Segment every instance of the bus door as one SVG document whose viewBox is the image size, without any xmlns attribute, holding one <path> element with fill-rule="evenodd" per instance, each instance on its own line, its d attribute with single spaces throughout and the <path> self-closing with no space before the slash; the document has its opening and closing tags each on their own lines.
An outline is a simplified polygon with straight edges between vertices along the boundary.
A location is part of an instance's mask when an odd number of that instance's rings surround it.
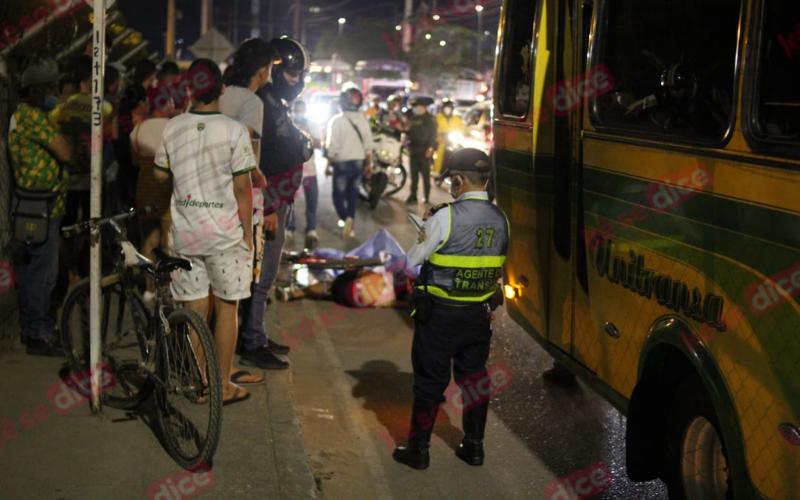
<svg viewBox="0 0 800 500">
<path fill-rule="evenodd" d="M 555 26 L 555 48 L 553 78 L 555 82 L 548 85 L 543 97 L 543 105 L 550 108 L 553 126 L 553 137 L 552 232 L 549 256 L 550 277 L 549 288 L 549 342 L 571 356 L 573 355 L 573 320 L 574 298 L 573 292 L 574 270 L 574 254 L 572 246 L 572 223 L 576 209 L 573 203 L 572 183 L 574 164 L 572 141 L 573 133 L 571 129 L 575 113 L 574 106 L 579 104 L 565 92 L 564 82 L 570 81 L 573 72 L 572 59 L 571 27 L 568 20 L 567 1 L 557 1 L 550 26 Z"/>
<path fill-rule="evenodd" d="M 542 119 L 541 110 L 532 106 L 537 96 L 541 97 L 543 87 L 533 75 L 545 75 L 549 69 L 552 49 L 545 20 L 548 10 L 547 6 L 555 0 L 506 0 L 500 27 L 495 89 L 495 104 L 493 120 L 495 179 L 496 192 L 499 205 L 508 216 L 511 226 L 505 281 L 517 289 L 517 297 L 507 302 L 507 309 L 512 318 L 537 337 L 546 338 L 548 334 L 549 270 L 549 251 L 552 210 L 552 174 L 553 170 L 552 123 Z"/>
</svg>

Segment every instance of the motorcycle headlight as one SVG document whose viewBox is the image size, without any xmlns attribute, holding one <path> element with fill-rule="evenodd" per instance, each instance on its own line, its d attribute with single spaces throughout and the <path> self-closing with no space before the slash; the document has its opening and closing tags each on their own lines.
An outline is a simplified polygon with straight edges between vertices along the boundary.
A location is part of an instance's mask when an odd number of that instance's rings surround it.
<svg viewBox="0 0 800 500">
<path fill-rule="evenodd" d="M 462 132 L 454 131 L 455 132 L 450 132 L 448 135 L 448 140 L 453 143 L 456 144 L 460 144 L 463 140 L 464 136 Z"/>
</svg>

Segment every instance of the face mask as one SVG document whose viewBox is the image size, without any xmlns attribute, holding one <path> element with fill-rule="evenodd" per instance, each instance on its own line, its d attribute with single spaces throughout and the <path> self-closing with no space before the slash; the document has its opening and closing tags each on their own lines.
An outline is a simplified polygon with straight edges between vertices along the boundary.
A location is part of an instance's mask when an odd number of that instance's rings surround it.
<svg viewBox="0 0 800 500">
<path fill-rule="evenodd" d="M 48 112 L 55 108 L 57 104 L 58 100 L 57 96 L 51 94 L 47 94 L 44 99 L 42 109 L 47 112 Z"/>
<path fill-rule="evenodd" d="M 450 177 L 450 184 L 448 192 L 454 199 L 458 199 L 458 191 L 461 186 L 461 179 L 458 177 Z"/>
<path fill-rule="evenodd" d="M 416 107 L 415 106 L 412 110 L 413 114 L 416 116 L 422 115 L 421 114 L 422 112 Z"/>
<path fill-rule="evenodd" d="M 299 113 L 299 112 L 294 114 L 295 118 L 299 120 L 303 120 L 305 118 L 306 114 L 307 113 Z"/>
<path fill-rule="evenodd" d="M 443 111 L 444 115 L 448 117 L 452 115 L 452 109 L 448 108 L 445 108 Z"/>
</svg>

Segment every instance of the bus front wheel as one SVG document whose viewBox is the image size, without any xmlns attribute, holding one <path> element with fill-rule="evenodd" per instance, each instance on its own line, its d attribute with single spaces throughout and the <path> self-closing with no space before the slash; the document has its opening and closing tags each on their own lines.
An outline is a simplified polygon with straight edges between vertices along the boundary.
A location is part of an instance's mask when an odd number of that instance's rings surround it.
<svg viewBox="0 0 800 500">
<path fill-rule="evenodd" d="M 727 453 L 714 408 L 699 376 L 694 375 L 681 384 L 674 398 L 669 421 L 666 448 L 666 457 L 667 469 L 664 479 L 668 486 L 670 499 L 689 500 L 729 500 L 733 499 Z"/>
</svg>

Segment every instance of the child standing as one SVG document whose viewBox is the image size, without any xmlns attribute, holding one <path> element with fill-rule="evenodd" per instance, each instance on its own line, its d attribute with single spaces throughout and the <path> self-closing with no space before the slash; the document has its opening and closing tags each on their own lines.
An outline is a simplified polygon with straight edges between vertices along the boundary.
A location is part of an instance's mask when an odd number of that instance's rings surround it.
<svg viewBox="0 0 800 500">
<path fill-rule="evenodd" d="M 256 168 L 248 131 L 243 125 L 221 114 L 219 110 L 219 98 L 224 91 L 221 72 L 215 63 L 207 59 L 197 59 L 189 69 L 195 73 L 190 91 L 195 100 L 193 111 L 171 119 L 164 130 L 163 141 L 155 157 L 155 178 L 165 182 L 172 174 L 173 190 L 171 202 L 172 225 L 169 238 L 170 246 L 176 254 L 193 262 L 191 271 L 175 270 L 171 287 L 173 297 L 206 318 L 209 307 L 209 284 L 213 288 L 216 319 L 214 335 L 222 373 L 223 387 L 223 405 L 244 401 L 250 394 L 230 380 L 237 334 L 237 314 L 238 300 L 249 297 L 252 277 L 253 240 L 252 229 L 253 204 L 250 172 Z"/>
</svg>

